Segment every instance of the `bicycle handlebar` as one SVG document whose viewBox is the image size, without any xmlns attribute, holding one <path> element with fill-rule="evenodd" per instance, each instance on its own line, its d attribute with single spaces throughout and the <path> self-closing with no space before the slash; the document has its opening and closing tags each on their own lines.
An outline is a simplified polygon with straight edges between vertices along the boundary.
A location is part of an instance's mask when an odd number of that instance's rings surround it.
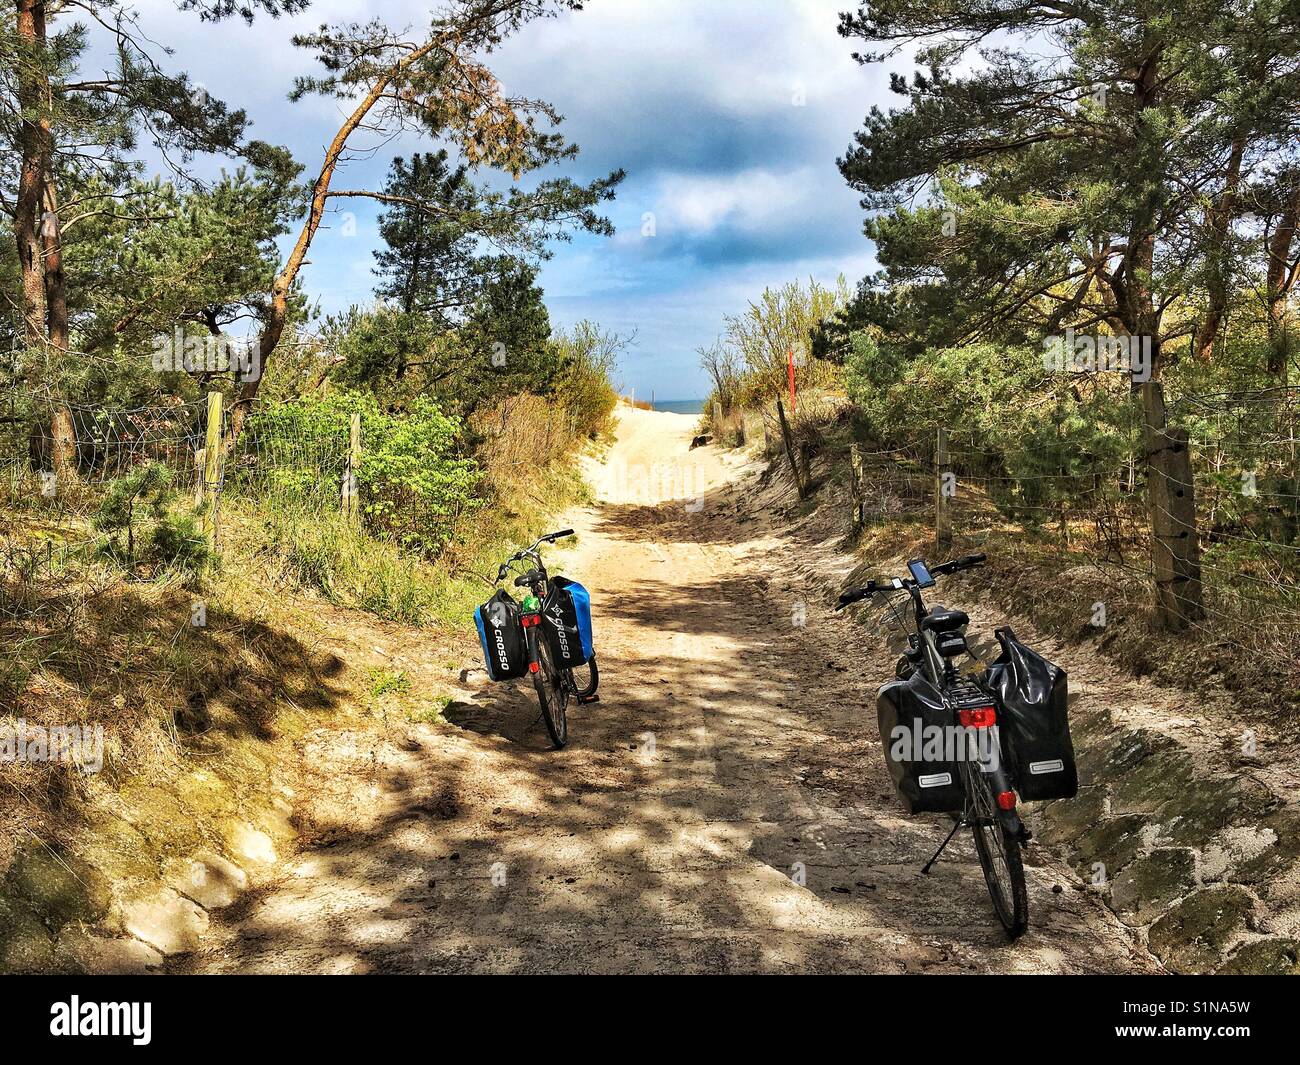
<svg viewBox="0 0 1300 1065">
<path fill-rule="evenodd" d="M 864 599 L 870 598 L 881 591 L 899 591 L 912 588 L 916 585 L 915 579 L 894 577 L 879 581 L 873 579 L 866 585 L 845 591 L 839 596 L 836 607 L 837 611 Z M 984 564 L 987 560 L 986 553 L 972 553 L 930 568 L 929 571 L 932 576 L 946 575 Z"/>
<path fill-rule="evenodd" d="M 504 580 L 507 575 L 510 565 L 517 561 L 521 561 L 529 558 L 536 559 L 539 565 L 541 561 L 537 549 L 542 543 L 554 543 L 559 539 L 574 535 L 574 529 L 570 528 L 546 534 L 540 537 L 528 548 L 520 549 L 499 566 L 497 582 Z"/>
</svg>

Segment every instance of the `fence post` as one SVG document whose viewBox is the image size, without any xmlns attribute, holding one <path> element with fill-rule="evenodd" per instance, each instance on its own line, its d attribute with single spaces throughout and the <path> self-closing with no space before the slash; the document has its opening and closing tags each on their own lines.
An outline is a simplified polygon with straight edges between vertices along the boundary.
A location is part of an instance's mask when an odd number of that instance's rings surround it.
<svg viewBox="0 0 1300 1065">
<path fill-rule="evenodd" d="M 1152 561 L 1157 615 L 1162 625 L 1172 631 L 1183 631 L 1192 623 L 1204 618 L 1199 539 L 1196 521 L 1195 495 L 1188 432 L 1167 426 L 1162 387 L 1157 381 L 1141 384 L 1149 471 L 1148 500 L 1152 531 Z"/>
<path fill-rule="evenodd" d="M 952 496 L 947 489 L 947 479 L 951 472 L 948 468 L 950 462 L 948 446 L 948 430 L 942 426 L 937 430 L 936 451 L 935 510 L 936 545 L 945 548 L 952 545 Z"/>
<path fill-rule="evenodd" d="M 791 432 L 781 400 L 778 398 L 776 402 L 778 417 L 784 445 L 794 478 L 799 498 L 802 500 L 806 498 L 806 489 L 794 448 Z"/>
<path fill-rule="evenodd" d="M 210 543 L 215 546 L 217 534 L 217 506 L 222 460 L 221 436 L 222 418 L 222 396 L 220 392 L 212 391 L 207 396 L 207 416 L 203 474 L 203 490 L 208 506 L 203 516 L 203 530 Z"/>
<path fill-rule="evenodd" d="M 359 503 L 357 477 L 361 456 L 361 417 L 359 412 L 351 414 L 349 440 L 349 449 L 342 480 L 341 499 L 341 509 L 344 516 L 353 520 L 359 515 Z"/>
</svg>

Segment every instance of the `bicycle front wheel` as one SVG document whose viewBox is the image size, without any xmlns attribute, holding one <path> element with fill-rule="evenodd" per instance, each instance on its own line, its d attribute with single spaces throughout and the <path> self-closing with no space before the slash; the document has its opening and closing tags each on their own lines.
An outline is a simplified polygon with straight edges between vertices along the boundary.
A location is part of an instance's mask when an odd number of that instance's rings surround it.
<svg viewBox="0 0 1300 1065">
<path fill-rule="evenodd" d="M 971 824 L 976 849 L 987 886 L 1000 922 L 1013 941 L 1026 930 L 1028 923 L 1027 889 L 1019 841 L 1007 832 L 998 816 L 993 785 L 978 764 L 967 761 L 967 813 Z"/>
<path fill-rule="evenodd" d="M 543 637 L 538 640 L 539 671 L 534 674 L 534 682 L 542 712 L 542 716 L 548 732 L 557 749 L 562 748 L 567 744 L 567 704 L 569 696 L 569 688 L 555 663 L 548 640 Z"/>
</svg>

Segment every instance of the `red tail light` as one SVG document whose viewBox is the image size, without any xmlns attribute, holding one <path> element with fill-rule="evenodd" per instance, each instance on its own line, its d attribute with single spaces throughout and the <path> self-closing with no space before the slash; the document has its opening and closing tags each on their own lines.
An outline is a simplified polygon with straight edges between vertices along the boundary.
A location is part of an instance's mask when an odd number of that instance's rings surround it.
<svg viewBox="0 0 1300 1065">
<path fill-rule="evenodd" d="M 996 722 L 995 708 L 991 706 L 965 709 L 959 709 L 959 721 L 962 726 L 970 728 L 985 728 L 992 727 Z"/>
<path fill-rule="evenodd" d="M 529 663 L 529 673 L 535 673 L 539 672 L 539 663 L 535 661 Z"/>
<path fill-rule="evenodd" d="M 1016 806 L 1016 796 L 1014 792 L 1010 791 L 998 793 L 997 802 L 1000 809 L 1006 811 L 1014 810 Z"/>
<path fill-rule="evenodd" d="M 520 619 L 521 625 L 525 628 L 532 626 L 539 625 L 541 620 L 541 614 L 523 614 Z"/>
</svg>

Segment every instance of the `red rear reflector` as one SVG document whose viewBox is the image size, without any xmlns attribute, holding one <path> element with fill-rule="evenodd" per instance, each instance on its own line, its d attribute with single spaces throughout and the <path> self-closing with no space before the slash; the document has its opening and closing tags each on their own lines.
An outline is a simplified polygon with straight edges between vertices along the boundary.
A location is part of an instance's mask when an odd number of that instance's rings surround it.
<svg viewBox="0 0 1300 1065">
<path fill-rule="evenodd" d="M 1015 810 L 1016 805 L 1016 797 L 1014 792 L 1010 791 L 998 793 L 997 800 L 999 808 L 1005 811 Z"/>
<path fill-rule="evenodd" d="M 529 669 L 530 673 L 535 673 L 539 672 L 539 662 L 529 662 Z"/>
<path fill-rule="evenodd" d="M 526 628 L 532 626 L 540 624 L 541 617 L 537 614 L 528 614 L 524 615 L 521 615 L 521 625 Z"/>
<path fill-rule="evenodd" d="M 983 707 L 959 710 L 959 722 L 963 727 L 982 728 L 992 727 L 996 722 L 996 717 L 994 707 Z"/>
</svg>

